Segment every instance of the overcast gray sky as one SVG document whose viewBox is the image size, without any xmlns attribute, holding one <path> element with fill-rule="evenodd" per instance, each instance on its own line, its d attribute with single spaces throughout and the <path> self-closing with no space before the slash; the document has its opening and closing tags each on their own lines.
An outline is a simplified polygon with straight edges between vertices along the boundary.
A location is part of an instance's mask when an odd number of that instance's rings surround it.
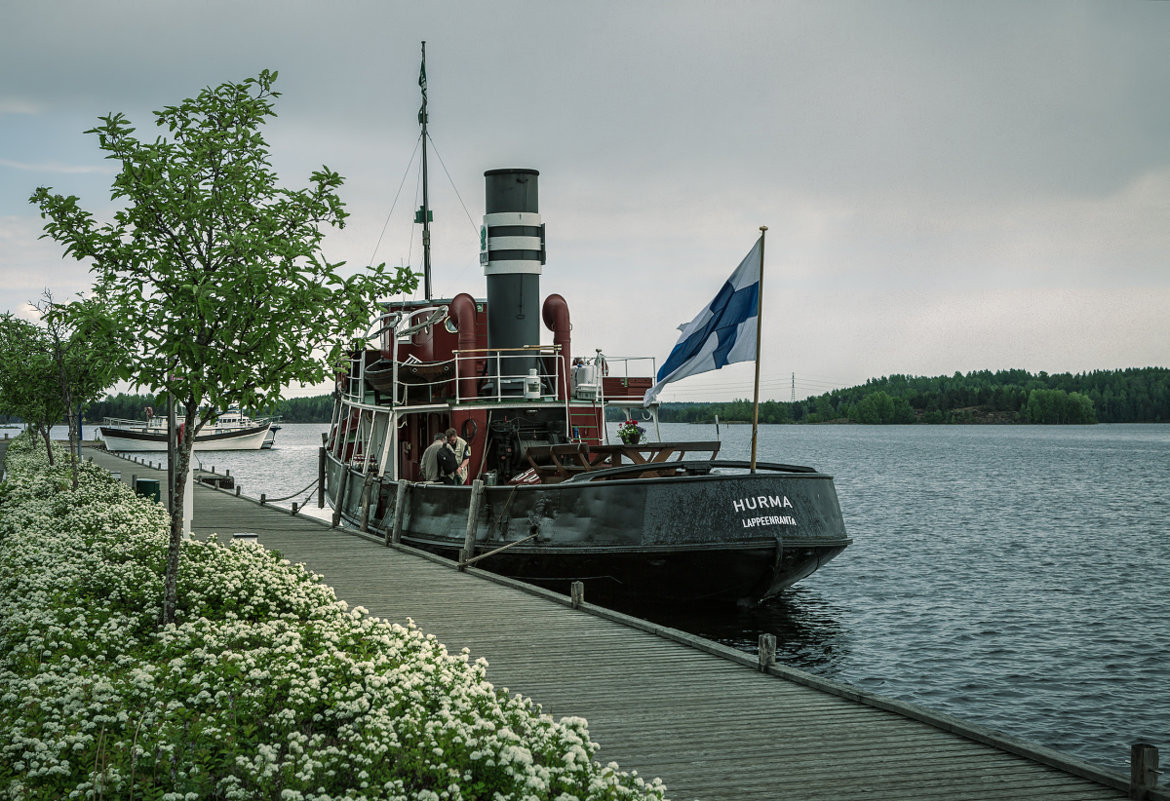
<svg viewBox="0 0 1170 801">
<path fill-rule="evenodd" d="M 417 203 L 415 169 L 386 224 L 417 142 L 419 41 L 427 40 L 431 133 L 439 158 L 432 160 L 435 295 L 485 294 L 477 236 L 483 210 L 483 170 L 501 167 L 538 168 L 549 255 L 541 293 L 560 292 L 570 304 L 575 352 L 655 356 L 661 365 L 683 324 L 702 308 L 768 225 L 763 371 L 764 397 L 788 400 L 794 373 L 798 398 L 892 373 L 931 375 L 1006 367 L 1059 373 L 1170 363 L 1170 2 L 610 2 L 222 2 L 123 2 L 6 2 L 0 41 L 0 310 L 17 310 L 47 287 L 61 300 L 89 287 L 89 274 L 50 240 L 38 240 L 42 222 L 26 198 L 40 184 L 74 195 L 99 216 L 109 213 L 110 168 L 85 130 L 111 110 L 126 113 L 146 137 L 154 135 L 151 111 L 196 94 L 204 87 L 276 69 L 282 96 L 267 134 L 282 183 L 300 188 L 321 163 L 344 174 L 350 226 L 326 240 L 329 260 L 421 264 L 419 235 L 408 222 Z M 668 388 L 664 401 L 751 397 L 751 365 L 738 365 Z"/>
</svg>

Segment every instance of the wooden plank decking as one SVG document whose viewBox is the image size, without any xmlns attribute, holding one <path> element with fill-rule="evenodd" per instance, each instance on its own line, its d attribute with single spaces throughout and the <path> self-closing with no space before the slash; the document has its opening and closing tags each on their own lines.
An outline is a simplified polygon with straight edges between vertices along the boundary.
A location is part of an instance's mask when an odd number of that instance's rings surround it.
<svg viewBox="0 0 1170 801">
<path fill-rule="evenodd" d="M 458 572 L 452 564 L 409 549 L 387 548 L 378 541 L 207 487 L 196 487 L 194 534 L 255 532 L 261 543 L 321 574 L 341 598 L 388 620 L 412 619 L 454 651 L 464 647 L 489 661 L 488 680 L 533 698 L 551 715 L 586 717 L 602 761 L 614 761 L 646 778 L 662 777 L 672 799 L 770 799 L 902 801 L 917 799 L 1046 799 L 1068 801 L 1126 798 L 1126 780 L 1065 756 L 916 708 L 779 666 L 764 674 L 754 668 L 755 658 L 710 642 L 592 607 L 573 609 L 559 596 L 472 570 Z M 99 451 L 90 451 L 96 462 L 123 474 L 158 477 L 158 472 Z"/>
</svg>

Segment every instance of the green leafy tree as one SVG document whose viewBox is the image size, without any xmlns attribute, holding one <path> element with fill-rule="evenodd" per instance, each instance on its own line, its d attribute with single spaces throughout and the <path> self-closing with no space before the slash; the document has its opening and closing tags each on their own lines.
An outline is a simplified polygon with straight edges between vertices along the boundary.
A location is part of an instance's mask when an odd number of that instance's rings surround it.
<svg viewBox="0 0 1170 801">
<path fill-rule="evenodd" d="M 70 434 L 70 459 L 75 489 L 77 484 L 80 441 L 79 416 L 86 406 L 102 394 L 114 380 L 117 364 L 123 353 L 119 332 L 100 307 L 89 299 L 63 305 L 54 303 L 47 289 L 40 302 L 33 305 L 41 314 L 41 325 L 18 319 L 9 313 L 0 318 L 0 407 L 21 417 L 32 432 L 43 440 L 50 463 L 55 459 L 50 440 L 51 427 L 64 421 L 68 423 Z"/>
<path fill-rule="evenodd" d="M 274 113 L 276 72 L 262 71 L 258 77 L 203 90 L 199 95 L 155 113 L 157 126 L 170 134 L 142 142 L 124 114 L 109 114 L 91 131 L 108 158 L 121 165 L 110 194 L 120 206 L 111 222 L 99 223 L 77 200 L 39 187 L 31 198 L 47 220 L 45 234 L 64 245 L 66 254 L 92 262 L 96 294 L 137 337 L 135 358 L 127 362 L 123 376 L 135 386 L 163 389 L 184 406 L 183 437 L 177 453 L 171 505 L 171 539 L 164 591 L 162 623 L 174 619 L 184 489 L 194 437 L 226 407 L 260 408 L 278 404 L 284 385 L 321 383 L 341 361 L 344 348 L 366 328 L 378 298 L 413 288 L 418 280 L 405 267 L 391 273 L 381 264 L 346 277 L 320 253 L 326 228 L 342 226 L 347 215 L 338 193 L 344 179 L 325 166 L 311 174 L 308 188 L 294 190 L 278 186 L 261 128 Z"/>
<path fill-rule="evenodd" d="M 885 391 L 878 391 L 867 395 L 856 405 L 855 410 L 850 416 L 856 422 L 866 424 L 887 424 L 893 422 L 895 409 L 894 400 Z"/>
<path fill-rule="evenodd" d="M 78 485 L 78 463 L 80 459 L 80 417 L 87 406 L 98 399 L 115 382 L 120 366 L 128 356 L 128 348 L 123 331 L 103 306 L 92 299 L 81 299 L 68 304 L 55 304 L 47 289 L 36 308 L 41 312 L 56 384 L 56 394 L 60 399 L 69 430 L 70 458 L 74 490 Z"/>
<path fill-rule="evenodd" d="M 6 312 L 0 319 L 0 409 L 23 420 L 27 428 L 44 442 L 49 464 L 54 464 L 54 455 L 51 447 L 50 428 L 63 419 L 66 409 L 58 392 L 57 376 L 51 355 L 51 347 L 46 329 Z"/>
</svg>

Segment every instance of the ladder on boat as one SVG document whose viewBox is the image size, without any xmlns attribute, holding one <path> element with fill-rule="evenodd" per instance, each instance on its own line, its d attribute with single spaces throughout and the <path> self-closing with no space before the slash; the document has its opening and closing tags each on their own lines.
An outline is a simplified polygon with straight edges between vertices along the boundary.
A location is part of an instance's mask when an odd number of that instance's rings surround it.
<svg viewBox="0 0 1170 801">
<path fill-rule="evenodd" d="M 568 404 L 569 442 L 574 443 L 604 441 L 603 432 L 598 424 L 599 412 L 604 408 L 594 400 L 588 406 Z"/>
</svg>

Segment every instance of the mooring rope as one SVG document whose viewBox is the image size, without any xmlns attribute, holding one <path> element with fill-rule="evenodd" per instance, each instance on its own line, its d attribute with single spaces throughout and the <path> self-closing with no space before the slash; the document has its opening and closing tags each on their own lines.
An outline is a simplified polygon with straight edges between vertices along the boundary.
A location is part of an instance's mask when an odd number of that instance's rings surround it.
<svg viewBox="0 0 1170 801">
<path fill-rule="evenodd" d="M 269 503 L 285 501 L 299 496 L 303 493 L 306 493 L 310 490 L 317 484 L 318 480 L 315 478 L 310 484 L 303 489 L 288 496 L 277 498 L 268 498 L 265 500 Z"/>
</svg>

